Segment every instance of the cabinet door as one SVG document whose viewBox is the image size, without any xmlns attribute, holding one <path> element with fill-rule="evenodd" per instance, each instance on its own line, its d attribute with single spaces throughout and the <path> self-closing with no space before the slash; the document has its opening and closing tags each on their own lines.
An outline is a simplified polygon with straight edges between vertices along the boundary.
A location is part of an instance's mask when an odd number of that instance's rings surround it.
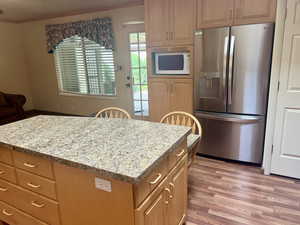
<svg viewBox="0 0 300 225">
<path fill-rule="evenodd" d="M 276 7 L 276 0 L 235 0 L 235 19 L 234 24 L 236 25 L 245 24 L 258 23 L 271 22 L 275 21 Z"/>
<path fill-rule="evenodd" d="M 193 80 L 191 79 L 173 79 L 172 81 L 171 79 L 170 90 L 170 103 L 171 111 L 184 111 L 190 113 L 194 112 L 193 111 Z"/>
<path fill-rule="evenodd" d="M 150 79 L 149 81 L 149 85 L 150 105 L 150 115 L 151 121 L 159 122 L 162 117 L 166 114 L 170 112 L 170 105 L 169 84 L 169 80 L 167 79 L 161 79 L 157 78 L 159 79 Z"/>
<path fill-rule="evenodd" d="M 196 0 L 170 0 L 170 10 L 171 8 L 170 17 L 170 28 L 172 32 L 171 33 L 171 40 L 173 44 L 180 45 L 192 45 L 193 43 L 194 32 L 196 24 Z"/>
<path fill-rule="evenodd" d="M 187 183 L 187 164 L 185 159 L 183 162 L 182 160 L 182 165 L 173 172 L 170 177 L 170 184 L 169 182 L 171 192 L 171 196 L 172 196 L 169 202 L 168 209 L 168 225 L 182 225 L 184 221 L 186 216 L 187 204 L 187 188 L 188 190 Z"/>
<path fill-rule="evenodd" d="M 167 225 L 167 209 L 166 196 L 165 191 L 162 191 L 158 196 L 157 198 L 156 198 L 149 204 L 146 203 L 145 207 L 143 207 L 140 209 L 138 209 L 138 213 L 136 213 L 136 225 Z"/>
<path fill-rule="evenodd" d="M 169 0 L 145 0 L 146 28 L 148 45 L 149 47 L 156 46 L 160 46 L 165 45 L 168 40 L 170 35 L 169 30 Z"/>
<path fill-rule="evenodd" d="M 197 29 L 207 28 L 210 27 L 214 27 L 229 26 L 233 24 L 233 18 L 234 0 L 197 0 Z"/>
</svg>

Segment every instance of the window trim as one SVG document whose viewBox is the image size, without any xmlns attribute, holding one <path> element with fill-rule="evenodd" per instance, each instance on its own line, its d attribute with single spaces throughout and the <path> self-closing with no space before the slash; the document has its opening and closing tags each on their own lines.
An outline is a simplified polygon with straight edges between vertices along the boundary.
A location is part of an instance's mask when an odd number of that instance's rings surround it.
<svg viewBox="0 0 300 225">
<path fill-rule="evenodd" d="M 61 91 L 59 88 L 58 91 L 58 96 L 73 97 L 91 98 L 98 99 L 117 99 L 119 96 L 118 95 L 116 90 L 116 94 L 114 95 L 108 96 L 110 95 L 100 95 L 86 94 L 73 92 Z"/>
</svg>

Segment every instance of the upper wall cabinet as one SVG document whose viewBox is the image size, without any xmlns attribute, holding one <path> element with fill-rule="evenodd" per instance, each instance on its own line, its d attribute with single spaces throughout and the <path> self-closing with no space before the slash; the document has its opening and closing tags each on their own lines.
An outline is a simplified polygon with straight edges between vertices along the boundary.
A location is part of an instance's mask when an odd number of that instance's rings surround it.
<svg viewBox="0 0 300 225">
<path fill-rule="evenodd" d="M 194 35 L 194 31 L 196 26 L 196 1 L 194 0 L 171 0 L 172 5 L 170 18 L 171 30 L 171 39 L 170 41 L 175 45 L 186 45 L 193 44 Z"/>
<path fill-rule="evenodd" d="M 148 45 L 150 47 L 162 46 L 185 45 L 193 45 L 193 33 L 195 29 L 196 13 L 196 0 L 185 0 L 187 1 L 179 0 L 145 0 L 146 26 Z"/>
<path fill-rule="evenodd" d="M 233 24 L 233 18 L 234 0 L 198 0 L 197 5 L 197 28 L 217 27 L 228 26 Z"/>
<path fill-rule="evenodd" d="M 271 22 L 275 21 L 276 9 L 276 0 L 235 0 L 235 24 L 249 24 L 254 23 Z"/>
<path fill-rule="evenodd" d="M 146 23 L 145 23 L 147 34 L 147 39 L 149 48 L 151 45 L 155 46 L 166 45 L 169 38 L 169 0 L 146 0 L 145 3 Z"/>
<path fill-rule="evenodd" d="M 276 7 L 276 0 L 197 0 L 197 29 L 207 28 L 212 27 L 217 27 L 237 25 L 248 24 L 260 23 L 273 22 L 275 21 Z"/>
</svg>

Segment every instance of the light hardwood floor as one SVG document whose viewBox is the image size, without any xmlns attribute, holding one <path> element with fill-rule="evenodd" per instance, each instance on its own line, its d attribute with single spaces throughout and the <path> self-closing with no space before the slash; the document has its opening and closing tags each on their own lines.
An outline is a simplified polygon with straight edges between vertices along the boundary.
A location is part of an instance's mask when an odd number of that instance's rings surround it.
<svg viewBox="0 0 300 225">
<path fill-rule="evenodd" d="M 264 176 L 259 168 L 220 161 L 199 157 L 197 156 L 195 161 L 190 169 L 189 176 L 189 192 L 188 215 L 186 225 L 206 225 L 208 224 L 217 225 L 300 225 L 300 181 L 276 176 Z"/>
</svg>

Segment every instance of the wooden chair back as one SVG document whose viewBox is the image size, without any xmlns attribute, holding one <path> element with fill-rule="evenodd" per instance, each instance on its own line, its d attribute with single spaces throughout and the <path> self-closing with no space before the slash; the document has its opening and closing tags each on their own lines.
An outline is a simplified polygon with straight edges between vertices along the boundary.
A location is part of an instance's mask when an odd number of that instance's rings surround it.
<svg viewBox="0 0 300 225">
<path fill-rule="evenodd" d="M 197 134 L 201 136 L 202 132 L 202 128 L 199 121 L 198 122 L 197 118 L 190 114 L 185 112 L 179 111 L 174 111 L 176 112 L 171 112 L 167 114 L 164 116 L 163 117 L 160 122 L 163 123 L 171 124 L 172 125 L 177 125 L 188 126 L 192 128 L 192 132 L 193 134 Z"/>
<path fill-rule="evenodd" d="M 114 107 L 108 107 L 98 112 L 96 115 L 97 118 L 116 118 L 127 119 L 131 119 L 131 118 L 130 114 L 126 111 L 120 108 Z"/>
</svg>

